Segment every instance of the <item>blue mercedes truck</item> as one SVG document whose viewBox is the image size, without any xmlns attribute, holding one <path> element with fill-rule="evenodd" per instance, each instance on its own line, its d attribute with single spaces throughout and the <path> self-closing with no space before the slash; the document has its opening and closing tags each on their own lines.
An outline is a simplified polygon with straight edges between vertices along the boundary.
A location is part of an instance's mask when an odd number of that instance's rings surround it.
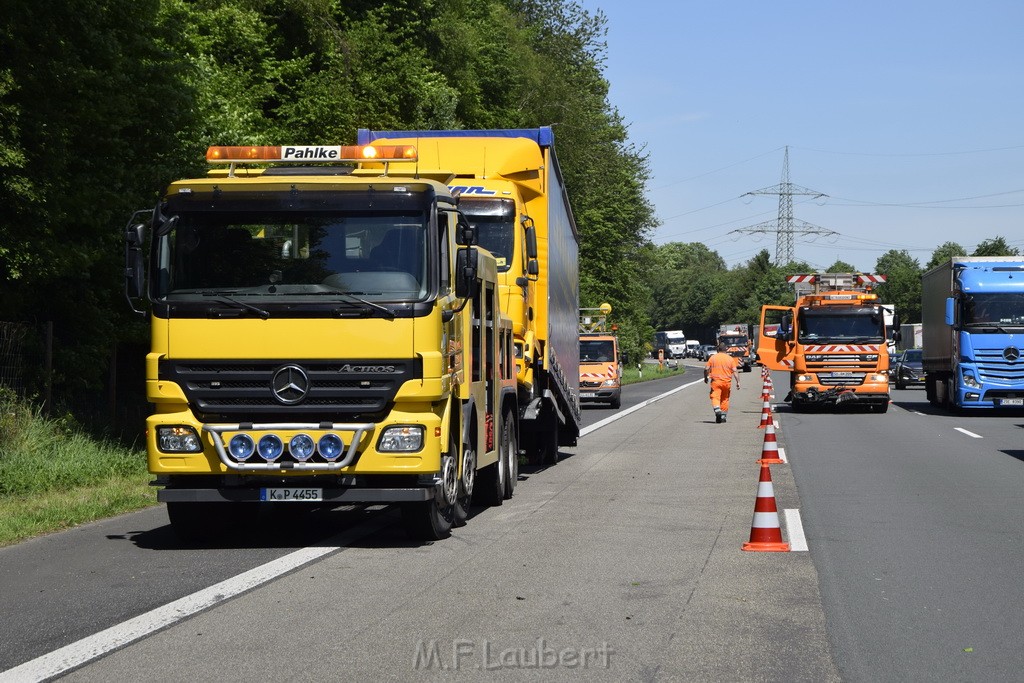
<svg viewBox="0 0 1024 683">
<path fill-rule="evenodd" d="M 957 257 L 926 272 L 922 277 L 922 356 L 927 398 L 933 404 L 951 409 L 974 409 L 1024 408 L 1024 257 Z"/>
</svg>

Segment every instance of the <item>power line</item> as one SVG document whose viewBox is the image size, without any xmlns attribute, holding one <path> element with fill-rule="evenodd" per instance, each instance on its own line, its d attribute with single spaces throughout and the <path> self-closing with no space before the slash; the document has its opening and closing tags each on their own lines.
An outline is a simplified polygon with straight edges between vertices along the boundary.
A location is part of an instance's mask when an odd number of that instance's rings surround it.
<svg viewBox="0 0 1024 683">
<path fill-rule="evenodd" d="M 828 196 L 823 193 L 793 184 L 789 179 L 789 166 L 788 145 L 785 149 L 782 176 L 782 181 L 777 185 L 746 193 L 742 196 L 755 195 L 779 195 L 779 213 L 775 224 L 769 221 L 732 231 L 745 234 L 758 233 L 775 233 L 777 238 L 775 260 L 776 266 L 791 262 L 794 256 L 793 234 L 820 236 L 827 236 L 837 234 L 833 231 L 812 224 L 805 221 L 796 221 L 793 217 L 793 195 L 809 196 L 815 199 Z"/>
</svg>

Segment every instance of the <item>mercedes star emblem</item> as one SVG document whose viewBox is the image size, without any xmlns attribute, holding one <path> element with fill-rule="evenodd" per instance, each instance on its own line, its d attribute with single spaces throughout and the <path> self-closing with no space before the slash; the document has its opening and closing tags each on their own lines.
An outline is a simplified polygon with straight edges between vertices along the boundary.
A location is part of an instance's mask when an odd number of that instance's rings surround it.
<svg viewBox="0 0 1024 683">
<path fill-rule="evenodd" d="M 1019 349 L 1011 346 L 1004 349 L 1003 354 L 1003 358 L 1011 362 L 1018 360 L 1020 357 L 1021 353 Z"/>
<path fill-rule="evenodd" d="M 306 372 L 300 367 L 296 365 L 287 365 L 276 371 L 272 379 L 272 391 L 276 399 L 281 403 L 287 405 L 293 405 L 302 401 L 309 392 L 310 384 Z"/>
</svg>

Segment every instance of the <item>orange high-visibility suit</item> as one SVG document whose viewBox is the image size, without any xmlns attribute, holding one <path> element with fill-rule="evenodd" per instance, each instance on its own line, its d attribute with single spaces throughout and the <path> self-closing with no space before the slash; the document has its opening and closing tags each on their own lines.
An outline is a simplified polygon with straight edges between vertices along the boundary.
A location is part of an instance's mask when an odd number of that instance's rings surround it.
<svg viewBox="0 0 1024 683">
<path fill-rule="evenodd" d="M 740 383 L 736 374 L 739 364 L 738 359 L 720 350 L 709 358 L 705 367 L 705 381 L 710 380 L 710 400 L 716 413 L 728 413 L 732 382 L 735 378 L 737 389 Z"/>
</svg>

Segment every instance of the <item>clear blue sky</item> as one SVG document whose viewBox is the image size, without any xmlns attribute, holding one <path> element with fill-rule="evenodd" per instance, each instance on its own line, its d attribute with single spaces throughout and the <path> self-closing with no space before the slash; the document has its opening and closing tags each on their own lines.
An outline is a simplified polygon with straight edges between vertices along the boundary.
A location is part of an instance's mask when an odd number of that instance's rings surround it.
<svg viewBox="0 0 1024 683">
<path fill-rule="evenodd" d="M 611 85 L 610 100 L 629 125 L 631 141 L 649 152 L 652 175 L 647 194 L 662 224 L 653 235 L 654 242 L 702 242 L 718 252 L 732 267 L 766 248 L 775 258 L 775 235 L 752 236 L 732 232 L 779 216 L 779 196 L 740 197 L 781 183 L 784 146 L 789 146 L 790 183 L 830 195 L 826 201 L 794 196 L 794 218 L 840 233 L 832 237 L 795 237 L 795 257 L 822 269 L 841 259 L 871 273 L 879 256 L 890 249 L 906 249 L 924 266 L 937 245 L 954 240 L 970 251 L 982 240 L 999 236 L 1024 250 L 1024 0 L 844 1 L 578 0 L 588 12 L 603 11 L 608 27 L 605 75 Z"/>
</svg>

